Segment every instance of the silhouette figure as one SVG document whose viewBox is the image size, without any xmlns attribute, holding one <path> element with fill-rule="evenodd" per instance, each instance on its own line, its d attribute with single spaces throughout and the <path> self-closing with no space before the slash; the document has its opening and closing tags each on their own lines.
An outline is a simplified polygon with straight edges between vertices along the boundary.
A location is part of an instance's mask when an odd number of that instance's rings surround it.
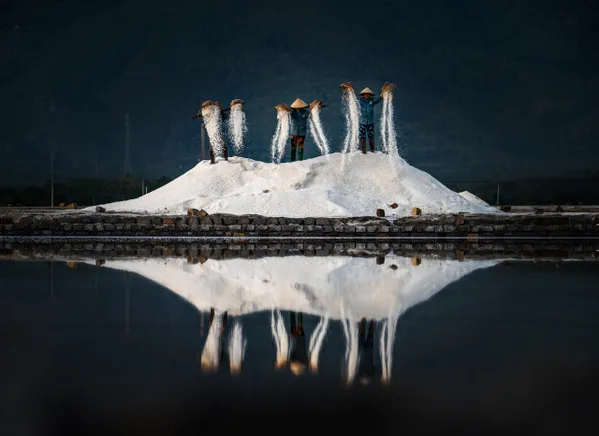
<svg viewBox="0 0 599 436">
<path fill-rule="evenodd" d="M 367 321 L 366 318 L 362 318 L 359 327 L 359 340 L 358 344 L 359 350 L 359 364 L 358 373 L 360 381 L 363 385 L 368 385 L 372 380 L 374 369 L 374 320 L 370 320 L 368 323 L 368 331 L 366 334 L 366 325 Z"/>
<path fill-rule="evenodd" d="M 213 307 L 210 311 L 209 328 L 205 344 L 201 356 L 201 367 L 204 372 L 213 372 L 217 370 L 221 361 L 224 356 L 224 348 L 223 343 L 224 333 L 227 323 L 227 312 L 217 313 Z"/>
<path fill-rule="evenodd" d="M 292 311 L 290 313 L 290 356 L 289 358 L 291 371 L 296 375 L 302 374 L 305 370 L 309 362 L 303 326 L 303 314 L 299 312 L 296 320 L 296 313 Z"/>
</svg>

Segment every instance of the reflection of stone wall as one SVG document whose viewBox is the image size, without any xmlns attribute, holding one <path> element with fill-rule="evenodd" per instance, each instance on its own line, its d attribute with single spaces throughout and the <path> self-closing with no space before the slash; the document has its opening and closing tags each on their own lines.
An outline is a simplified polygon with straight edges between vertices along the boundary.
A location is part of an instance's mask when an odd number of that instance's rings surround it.
<svg viewBox="0 0 599 436">
<path fill-rule="evenodd" d="M 93 240 L 59 241 L 33 243 L 29 241 L 13 242 L 0 241 L 0 259 L 11 259 L 15 260 L 32 258 L 66 260 L 95 259 L 100 262 L 104 259 L 110 259 L 140 257 L 186 257 L 189 263 L 202 263 L 207 259 L 250 258 L 297 255 L 314 256 L 340 255 L 366 257 L 378 257 L 372 265 L 385 263 L 384 256 L 392 252 L 396 255 L 414 258 L 413 264 L 417 267 L 419 258 L 433 257 L 447 259 L 533 259 L 558 260 L 562 259 L 599 260 L 599 240 L 574 243 L 570 241 L 493 241 L 489 243 L 457 242 L 426 242 L 422 241 L 402 242 L 382 242 L 378 241 L 346 242 L 311 241 L 253 242 L 249 241 L 192 243 L 174 242 L 163 239 L 129 242 L 118 241 L 115 237 L 115 241 L 98 242 Z"/>
<path fill-rule="evenodd" d="M 0 216 L 0 235 L 19 236 L 201 236 L 226 237 L 238 236 L 247 237 L 257 236 L 292 237 L 344 237 L 349 238 L 362 237 L 383 238 L 387 236 L 457 237 L 512 236 L 599 236 L 599 214 L 561 215 L 477 215 L 473 214 L 455 215 L 428 215 L 404 217 L 392 221 L 384 218 L 370 217 L 344 218 L 276 218 L 253 215 L 212 215 L 203 217 L 191 216 L 162 216 L 136 215 L 67 213 L 58 215 L 44 215 Z"/>
</svg>

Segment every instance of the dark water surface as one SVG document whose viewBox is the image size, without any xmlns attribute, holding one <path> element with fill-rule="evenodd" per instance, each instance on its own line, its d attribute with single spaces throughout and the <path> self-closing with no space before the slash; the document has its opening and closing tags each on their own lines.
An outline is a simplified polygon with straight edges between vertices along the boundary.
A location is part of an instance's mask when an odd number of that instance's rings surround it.
<svg viewBox="0 0 599 436">
<path fill-rule="evenodd" d="M 535 434 L 591 434 L 598 429 L 594 400 L 599 383 L 599 261 L 548 263 L 424 259 L 416 266 L 411 259 L 389 256 L 381 266 L 373 258 L 297 257 L 215 260 L 189 265 L 185 259 L 135 259 L 71 265 L 58 261 L 0 261 L 0 407 L 0 434 L 164 434 L 200 434 L 207 431 L 312 434 L 316 433 L 389 431 L 419 434 L 428 432 L 501 433 L 522 430 Z"/>
</svg>

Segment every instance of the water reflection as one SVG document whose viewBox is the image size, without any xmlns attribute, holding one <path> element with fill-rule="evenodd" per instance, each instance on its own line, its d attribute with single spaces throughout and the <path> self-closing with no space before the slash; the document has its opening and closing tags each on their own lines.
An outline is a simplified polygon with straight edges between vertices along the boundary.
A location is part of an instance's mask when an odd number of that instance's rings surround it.
<svg viewBox="0 0 599 436">
<path fill-rule="evenodd" d="M 169 289 L 189 302 L 202 312 L 210 312 L 208 331 L 200 359 L 202 371 L 212 373 L 228 363 L 230 374 L 241 374 L 248 341 L 243 335 L 242 320 L 244 315 L 266 310 L 270 311 L 270 328 L 275 348 L 274 367 L 279 370 L 287 368 L 292 374 L 299 376 L 307 372 L 319 374 L 319 357 L 332 319 L 341 323 L 345 339 L 345 351 L 342 368 L 342 379 L 345 384 L 352 385 L 358 377 L 360 384 L 369 385 L 376 378 L 386 385 L 391 381 L 394 341 L 399 318 L 409 308 L 431 297 L 451 283 L 476 270 L 496 265 L 499 261 L 420 259 L 415 263 L 413 259 L 389 255 L 383 265 L 368 257 L 316 257 L 290 256 L 254 259 L 207 260 L 201 263 L 189 263 L 182 259 L 140 259 L 105 261 L 103 267 L 136 273 Z M 311 334 L 305 331 L 304 314 L 319 316 L 319 321 Z M 232 327 L 228 328 L 231 316 L 236 318 Z M 380 358 L 380 368 L 375 362 L 377 353 Z"/>
</svg>

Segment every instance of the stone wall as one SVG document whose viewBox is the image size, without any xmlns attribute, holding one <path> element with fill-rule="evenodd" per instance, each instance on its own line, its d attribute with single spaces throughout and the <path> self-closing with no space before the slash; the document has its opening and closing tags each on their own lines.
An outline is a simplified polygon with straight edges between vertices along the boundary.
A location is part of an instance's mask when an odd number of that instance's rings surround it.
<svg viewBox="0 0 599 436">
<path fill-rule="evenodd" d="M 108 259 L 162 257 L 186 257 L 190 263 L 200 262 L 204 259 L 257 258 L 275 256 L 301 255 L 308 256 L 322 256 L 337 255 L 367 257 L 383 257 L 391 253 L 401 256 L 422 258 L 431 257 L 447 259 L 526 259 L 559 261 L 565 259 L 590 260 L 599 260 L 599 240 L 581 241 L 574 243 L 566 240 L 548 241 L 538 240 L 526 242 L 518 241 L 510 241 L 486 243 L 466 242 L 402 241 L 392 242 L 370 241 L 345 241 L 339 242 L 323 241 L 249 242 L 245 240 L 233 242 L 187 243 L 153 239 L 144 241 L 132 242 L 113 241 L 107 242 L 73 240 L 60 242 L 47 240 L 34 243 L 30 241 L 14 242 L 0 241 L 0 259 L 9 260 L 39 259 L 72 260 L 95 259 L 100 262 Z"/>
<path fill-rule="evenodd" d="M 572 237 L 599 236 L 599 214 L 564 215 L 560 214 L 518 215 L 485 215 L 467 214 L 411 216 L 394 220 L 372 217 L 338 218 L 291 218 L 248 215 L 237 216 L 220 214 L 202 217 L 192 216 L 160 216 L 102 213 L 94 214 L 73 213 L 69 214 L 8 215 L 0 216 L 0 236 L 83 236 L 106 237 L 110 236 L 145 237 L 149 236 L 178 237 L 274 237 L 301 238 L 305 237 L 328 238 L 338 237 L 350 239 L 362 238 L 409 237 L 469 238 L 474 239 L 488 237 L 547 237 L 551 236 Z"/>
</svg>

